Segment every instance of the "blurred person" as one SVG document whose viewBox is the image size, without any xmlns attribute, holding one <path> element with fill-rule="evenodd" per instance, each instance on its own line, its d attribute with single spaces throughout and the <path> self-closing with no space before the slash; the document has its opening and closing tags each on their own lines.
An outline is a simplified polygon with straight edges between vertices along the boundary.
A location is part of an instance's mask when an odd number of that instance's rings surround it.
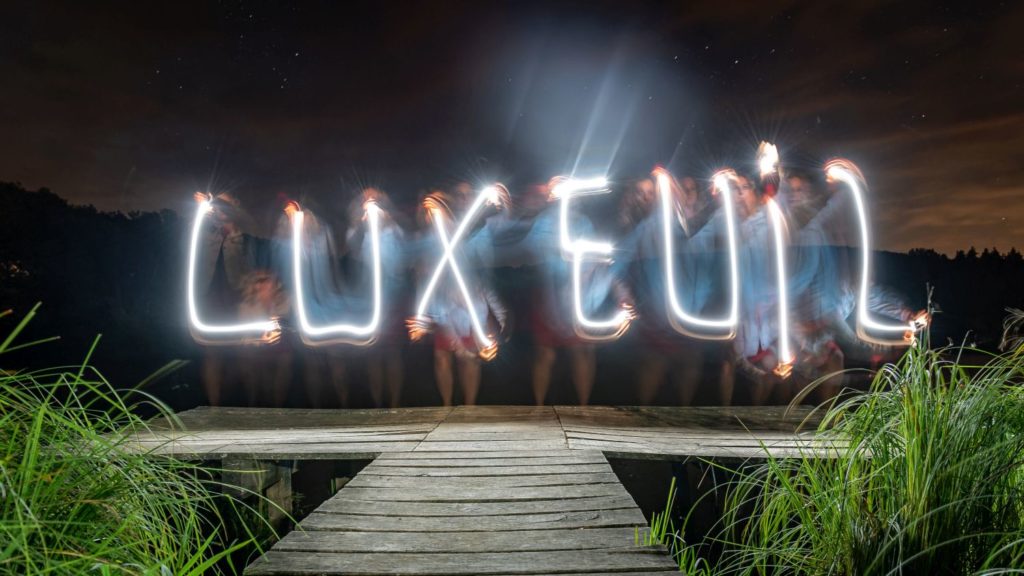
<svg viewBox="0 0 1024 576">
<path fill-rule="evenodd" d="M 657 191 L 655 181 L 651 178 L 642 178 L 633 182 L 623 198 L 619 211 L 619 224 L 621 228 L 630 230 L 638 223 L 644 220 L 656 206 Z"/>
<path fill-rule="evenodd" d="M 792 344 L 799 361 L 795 364 L 791 389 L 804 398 L 808 387 L 814 385 L 813 396 L 821 403 L 837 395 L 842 382 L 845 359 L 842 349 L 837 343 L 833 323 L 828 319 L 829 310 L 837 306 L 842 290 L 839 286 L 839 272 L 836 267 L 837 261 L 828 245 L 832 243 L 829 236 L 837 234 L 832 221 L 839 204 L 834 204 L 829 211 L 821 211 L 825 204 L 822 192 L 812 178 L 804 172 L 789 169 L 781 186 L 779 198 L 786 208 L 790 218 L 793 247 L 788 258 L 789 271 L 788 286 L 792 308 L 790 312 Z"/>
<path fill-rule="evenodd" d="M 303 270 L 303 299 L 308 316 L 315 325 L 325 324 L 347 315 L 358 314 L 368 307 L 367 298 L 361 294 L 350 296 L 349 291 L 345 290 L 340 257 L 331 227 L 318 216 L 317 211 L 308 206 L 290 200 L 285 207 L 285 217 L 280 221 L 277 236 L 281 238 L 282 248 L 291 267 L 296 265 L 290 252 L 292 239 L 291 225 L 296 213 L 301 210 L 303 218 L 302 236 Z M 348 352 L 343 344 L 304 345 L 300 350 L 302 382 L 308 405 L 313 408 L 325 407 L 324 397 L 326 390 L 333 393 L 333 405 L 341 408 L 348 407 L 349 393 L 347 366 Z M 294 297 L 300 297 L 293 283 L 290 287 Z M 293 267 L 287 278 L 292 278 L 294 271 Z"/>
<path fill-rule="evenodd" d="M 205 220 L 206 228 L 200 239 L 195 282 L 202 316 L 216 323 L 234 323 L 238 321 L 238 312 L 242 297 L 245 276 L 257 266 L 257 252 L 256 239 L 243 231 L 243 224 L 247 219 L 237 199 L 226 193 L 213 194 L 197 191 L 193 196 L 197 204 L 210 200 L 212 209 Z M 225 385 L 231 385 L 239 378 L 235 360 L 238 345 L 260 343 L 260 337 L 220 342 L 197 337 L 197 341 L 205 345 L 200 373 L 209 406 L 220 406 Z M 274 335 L 263 335 L 270 338 Z"/>
<path fill-rule="evenodd" d="M 707 210 L 709 202 L 706 194 L 701 194 L 696 180 L 690 176 L 685 176 L 680 179 L 678 186 L 682 197 L 679 200 L 682 216 L 688 221 L 694 221 L 699 224 L 703 224 L 700 220 L 702 214 L 710 215 Z"/>
<path fill-rule="evenodd" d="M 465 278 L 471 301 L 469 310 L 451 268 L 452 264 L 446 264 L 423 315 L 408 319 L 406 323 L 411 341 L 418 341 L 431 331 L 434 335 L 434 367 L 436 384 L 444 406 L 452 406 L 456 370 L 465 405 L 476 405 L 480 383 L 481 360 L 491 360 L 497 351 L 497 335 L 505 331 L 508 319 L 507 309 L 484 279 L 470 275 L 473 269 L 461 246 L 454 251 L 453 260 Z M 450 208 L 451 195 L 435 189 L 424 198 L 419 209 L 420 236 L 412 246 L 410 253 L 418 267 L 421 289 L 425 289 L 439 262 L 438 257 L 446 251 L 435 229 L 437 221 L 446 229 L 450 240 L 457 225 Z M 476 316 L 486 333 L 489 344 L 478 341 L 471 314 Z"/>
<path fill-rule="evenodd" d="M 634 198 L 631 202 L 644 204 L 644 209 L 631 212 L 642 216 L 641 220 L 625 222 L 629 231 L 619 248 L 629 257 L 617 259 L 617 270 L 626 269 L 630 271 L 636 295 L 638 314 L 644 319 L 637 330 L 642 359 L 639 363 L 636 394 L 641 406 L 652 403 L 667 374 L 675 385 L 680 405 L 692 405 L 701 379 L 706 355 L 714 355 L 720 344 L 700 342 L 679 333 L 671 324 L 667 302 L 663 214 L 657 191 L 654 196 L 647 194 L 643 183 L 655 181 L 647 177 L 634 186 L 629 193 Z M 688 176 L 677 181 L 669 175 L 673 220 L 681 225 L 671 227 L 674 253 L 671 258 L 677 285 L 677 297 L 688 311 L 698 313 L 708 305 L 713 291 L 713 256 L 714 244 L 722 230 L 720 221 L 711 222 L 715 209 L 700 194 L 696 181 Z M 718 403 L 726 406 L 731 402 L 732 390 L 731 373 L 724 362 L 719 383 Z"/>
<path fill-rule="evenodd" d="M 579 405 L 587 405 L 592 392 L 596 369 L 595 343 L 590 338 L 580 334 L 576 327 L 572 264 L 559 248 L 561 229 L 559 201 L 551 192 L 561 179 L 556 178 L 545 184 L 535 184 L 528 188 L 523 202 L 536 210 L 529 221 L 527 233 L 522 236 L 515 248 L 526 253 L 529 261 L 540 265 L 530 314 L 530 325 L 534 343 L 534 356 L 532 366 L 532 387 L 536 406 L 544 405 L 550 386 L 552 372 L 559 350 L 564 351 L 569 359 L 571 377 Z M 588 315 L 597 314 L 611 303 L 631 308 L 632 296 L 623 282 L 613 275 L 608 264 L 603 262 L 584 262 L 580 282 L 582 305 Z M 573 236 L 592 237 L 594 228 L 589 218 L 575 211 L 568 220 Z"/>
<path fill-rule="evenodd" d="M 817 183 L 806 172 L 791 170 L 786 172 L 786 177 L 781 187 L 779 199 L 787 211 L 795 228 L 801 228 L 806 225 L 823 206 L 823 194 L 819 192 Z"/>
<path fill-rule="evenodd" d="M 241 352 L 240 370 L 242 374 L 242 381 L 247 392 L 248 406 L 255 407 L 271 399 L 270 407 L 283 407 L 287 398 L 292 368 L 293 355 L 290 347 L 277 336 L 257 349 L 250 346 Z M 276 275 L 268 269 L 258 269 L 246 274 L 242 281 L 243 292 L 238 311 L 239 320 L 245 322 L 271 318 L 280 319 L 289 313 L 290 306 L 288 297 Z"/>
<path fill-rule="evenodd" d="M 373 202 L 381 209 L 379 224 L 380 244 L 382 259 L 383 283 L 381 328 L 376 342 L 366 350 L 365 356 L 371 397 L 375 407 L 384 406 L 386 391 L 388 407 L 395 408 L 400 406 L 402 385 L 404 377 L 403 350 L 406 340 L 406 333 L 402 311 L 407 289 L 404 271 L 405 232 L 394 218 L 395 211 L 388 194 L 376 187 L 368 187 L 361 190 L 349 205 L 349 226 L 346 236 L 346 246 L 349 252 L 366 265 L 372 262 L 371 246 L 366 240 L 365 212 L 367 203 Z"/>
<path fill-rule="evenodd" d="M 783 379 L 774 370 L 780 365 L 777 348 L 779 335 L 778 314 L 779 298 L 772 227 L 762 195 L 753 178 L 745 174 L 737 174 L 735 181 L 729 182 L 735 195 L 734 199 L 737 209 L 741 290 L 739 324 L 734 342 L 736 370 L 748 380 L 750 401 L 755 406 L 764 405 Z"/>
<path fill-rule="evenodd" d="M 456 181 L 449 189 L 447 196 L 447 202 L 452 213 L 452 217 L 457 220 L 462 218 L 474 200 L 475 192 L 473 185 L 467 181 Z M 475 222 L 473 227 L 479 227 L 483 222 Z"/>
<path fill-rule="evenodd" d="M 791 284 L 795 304 L 793 336 L 801 357 L 801 376 L 805 383 L 818 381 L 813 394 L 819 403 L 833 399 L 840 391 L 843 379 L 842 371 L 849 356 L 868 358 L 875 367 L 892 348 L 865 342 L 858 337 L 852 326 L 861 271 L 851 250 L 857 244 L 855 214 L 852 192 L 840 182 L 828 181 L 823 189 L 805 174 L 796 173 L 787 178 L 787 189 L 797 230 L 795 240 L 797 250 Z M 891 289 L 872 283 L 868 296 L 868 307 L 871 312 L 908 325 L 912 319 L 927 315 L 909 307 L 901 296 Z"/>
</svg>

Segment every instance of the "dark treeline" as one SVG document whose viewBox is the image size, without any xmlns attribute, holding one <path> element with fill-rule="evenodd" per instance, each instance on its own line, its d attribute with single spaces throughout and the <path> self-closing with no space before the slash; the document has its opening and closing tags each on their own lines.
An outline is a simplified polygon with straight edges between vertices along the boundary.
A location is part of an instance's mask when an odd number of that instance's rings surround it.
<svg viewBox="0 0 1024 576">
<path fill-rule="evenodd" d="M 154 385 L 152 392 L 178 410 L 204 402 L 195 365 L 201 351 L 189 335 L 184 304 L 184 269 L 190 216 L 169 211 L 125 214 L 100 212 L 91 207 L 72 206 L 49 190 L 28 191 L 16 184 L 0 184 L 0 310 L 12 309 L 15 313 L 3 320 L 0 337 L 37 301 L 44 304 L 23 338 L 28 339 L 59 335 L 61 341 L 15 353 L 3 361 L 6 369 L 81 362 L 96 334 L 104 335 L 92 361 L 118 386 L 130 387 L 172 359 L 186 359 L 190 364 Z M 924 307 L 928 285 L 933 287 L 933 302 L 938 311 L 931 331 L 934 343 L 963 340 L 991 350 L 998 344 L 1005 307 L 1024 307 L 1024 259 L 1016 249 L 1000 253 L 996 248 L 970 249 L 951 258 L 930 249 L 916 249 L 907 254 L 877 252 L 873 277 L 905 294 L 914 305 Z M 518 360 L 529 354 L 529 336 L 522 325 L 497 360 L 485 366 L 481 403 L 530 403 L 528 362 Z M 601 350 L 594 397 L 596 403 L 630 403 L 629 386 L 635 343 L 628 337 Z M 429 405 L 437 402 L 431 374 L 429 346 L 409 345 L 403 405 Z M 507 299 L 514 313 L 527 305 L 523 289 L 531 270 L 496 269 L 495 288 Z M 360 390 L 361 375 L 357 360 L 350 369 L 353 405 L 368 403 L 365 391 Z M 572 402 L 572 392 L 564 385 L 565 390 L 553 389 L 549 402 Z M 670 394 L 659 400 L 671 402 Z"/>
</svg>

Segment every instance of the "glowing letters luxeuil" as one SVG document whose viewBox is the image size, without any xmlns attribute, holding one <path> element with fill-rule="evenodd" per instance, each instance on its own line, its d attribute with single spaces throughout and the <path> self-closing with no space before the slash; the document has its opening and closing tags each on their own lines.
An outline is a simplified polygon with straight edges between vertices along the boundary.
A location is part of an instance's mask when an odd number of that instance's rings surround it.
<svg viewBox="0 0 1024 576">
<path fill-rule="evenodd" d="M 664 255 L 666 313 L 673 328 L 684 335 L 708 340 L 730 340 L 736 336 L 739 319 L 740 284 L 737 225 L 732 188 L 739 180 L 735 172 L 726 168 L 712 177 L 713 193 L 721 195 L 728 255 L 728 311 L 720 318 L 707 318 L 684 308 L 680 301 L 674 264 L 673 219 L 686 226 L 672 195 L 671 175 L 660 167 L 653 172 L 660 201 Z M 571 262 L 574 328 L 578 336 L 589 341 L 611 341 L 624 334 L 635 317 L 630 305 L 623 302 L 615 313 L 605 318 L 590 318 L 583 303 L 583 264 L 609 262 L 614 248 L 611 242 L 572 236 L 571 201 L 578 196 L 609 193 L 608 181 L 603 177 L 587 179 L 559 178 L 553 181 L 550 198 L 559 202 L 559 248 L 564 258 Z M 491 360 L 497 352 L 497 341 L 486 331 L 454 253 L 486 205 L 501 207 L 507 203 L 507 192 L 499 183 L 482 189 L 453 231 L 449 233 L 450 214 L 440 198 L 428 197 L 424 204 L 443 251 L 419 300 L 415 316 L 409 320 L 410 335 L 414 340 L 431 328 L 428 310 L 443 272 L 451 272 L 466 308 L 480 357 Z M 303 248 L 304 212 L 296 205 L 288 212 L 291 218 L 295 310 L 302 339 L 307 345 L 345 344 L 366 345 L 373 344 L 381 326 L 383 283 L 380 229 L 381 208 L 371 200 L 364 205 L 366 224 L 369 228 L 372 257 L 372 310 L 365 324 L 342 323 L 314 325 L 308 315 L 303 269 L 307 257 Z M 824 169 L 829 182 L 842 182 L 853 199 L 860 233 L 861 263 L 857 294 L 856 331 L 861 340 L 884 345 L 907 345 L 915 342 L 915 335 L 928 325 L 929 317 L 924 312 L 903 323 L 885 323 L 874 319 L 869 308 L 870 282 L 870 231 L 863 194 L 864 177 L 853 163 L 843 159 L 830 161 Z M 276 317 L 252 322 L 214 324 L 203 320 L 198 311 L 196 288 L 198 246 L 205 219 L 214 209 L 211 196 L 200 195 L 190 240 L 187 280 L 187 301 L 191 332 L 197 341 L 208 344 L 273 343 L 280 337 L 280 326 Z M 796 359 L 791 347 L 787 285 L 786 252 L 789 242 L 784 212 L 773 197 L 763 200 L 771 230 L 777 282 L 778 332 L 778 363 L 775 372 L 784 377 L 789 374 Z M 773 145 L 763 145 L 758 161 L 763 177 L 778 171 L 778 154 Z M 881 334 L 900 334 L 888 338 Z"/>
</svg>

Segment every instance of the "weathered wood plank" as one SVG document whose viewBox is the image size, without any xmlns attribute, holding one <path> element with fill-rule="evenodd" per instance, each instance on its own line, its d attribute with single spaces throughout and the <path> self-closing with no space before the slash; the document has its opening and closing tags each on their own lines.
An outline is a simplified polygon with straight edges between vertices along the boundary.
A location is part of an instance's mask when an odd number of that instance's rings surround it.
<svg viewBox="0 0 1024 576">
<path fill-rule="evenodd" d="M 376 516 L 313 512 L 300 523 L 304 530 L 338 530 L 384 532 L 411 532 L 466 531 L 474 532 L 524 530 L 545 530 L 562 528 L 619 527 L 645 526 L 646 521 L 639 509 L 635 508 L 583 511 L 572 511 L 514 515 L 445 517 L 433 516 Z"/>
<path fill-rule="evenodd" d="M 195 444 L 199 445 L 212 443 L 231 444 L 251 444 L 264 442 L 277 445 L 344 442 L 348 443 L 371 442 L 421 441 L 427 436 L 426 432 L 369 434 L 327 433 L 322 432 L 306 434 L 299 431 L 290 430 L 275 432 L 261 431 L 251 433 L 239 432 L 222 434 L 214 432 L 194 433 L 184 433 L 173 436 L 150 435 L 134 437 L 130 440 L 142 444 L 157 445 L 163 443 L 172 442 L 184 445 Z"/>
<path fill-rule="evenodd" d="M 499 493 L 489 488 L 464 488 L 454 489 L 425 487 L 414 490 L 399 488 L 363 488 L 346 486 L 345 491 L 347 498 L 371 501 L 392 501 L 425 502 L 435 501 L 462 502 L 516 501 L 521 500 L 566 499 L 594 496 L 616 496 L 626 493 L 621 484 L 595 484 L 568 487 L 552 486 L 524 487 L 501 489 Z"/>
<path fill-rule="evenodd" d="M 263 422 L 263 426 L 252 428 L 215 429 L 211 428 L 179 429 L 154 428 L 140 431 L 136 437 L 151 436 L 155 438 L 198 436 L 206 435 L 218 438 L 246 438 L 258 435 L 303 434 L 381 435 L 395 433 L 428 433 L 436 428 L 436 423 L 409 423 L 405 424 L 349 426 L 340 423 L 332 426 L 300 426 L 282 417 L 267 422 Z M 298 418 L 300 413 L 292 416 Z"/>
<path fill-rule="evenodd" d="M 407 425 L 413 423 L 439 423 L 451 412 L 451 408 L 421 408 L 346 410 L 286 409 L 221 407 L 198 407 L 175 415 L 178 422 L 173 422 L 165 418 L 157 418 L 150 422 L 150 428 L 201 429 L 209 430 L 222 429 L 255 429 L 266 428 L 269 423 L 280 423 L 283 427 L 294 428 L 330 426 L 382 425 L 389 424 Z"/>
<path fill-rule="evenodd" d="M 461 460 L 488 461 L 499 465 L 501 461 L 506 461 L 544 463 L 556 460 L 571 460 L 581 462 L 598 463 L 606 461 L 599 451 L 568 451 L 563 448 L 558 449 L 538 450 L 519 450 L 512 453 L 508 451 L 446 452 L 433 451 L 428 453 L 418 452 L 396 453 L 384 453 L 379 456 L 377 462 L 400 461 L 400 465 L 414 465 L 413 460 L 441 460 L 450 461 Z"/>
<path fill-rule="evenodd" d="M 478 406 L 456 406 L 444 420 L 448 423 L 483 422 L 492 422 L 498 418 L 508 421 L 516 420 L 521 421 L 557 421 L 558 416 L 554 408 L 550 406 L 503 406 L 482 405 Z"/>
<path fill-rule="evenodd" d="M 375 516 L 437 516 L 448 517 L 471 516 L 510 516 L 524 514 L 534 514 L 564 512 L 576 512 L 633 509 L 637 506 L 628 494 L 613 496 L 598 496 L 559 500 L 516 501 L 510 502 L 385 502 L 348 499 L 343 491 L 317 508 L 317 512 Z"/>
<path fill-rule="evenodd" d="M 461 490 L 465 488 L 498 489 L 521 487 L 550 486 L 566 486 L 604 484 L 618 484 L 619 480 L 611 471 L 602 473 L 527 475 L 514 476 L 434 477 L 427 480 L 419 476 L 413 477 L 403 476 L 377 475 L 361 473 L 346 485 L 355 488 L 420 488 L 428 484 L 432 488 L 441 489 Z"/>
<path fill-rule="evenodd" d="M 781 449 L 792 448 L 796 449 L 805 448 L 809 449 L 845 446 L 848 442 L 807 437 L 803 438 L 793 436 L 784 438 L 768 439 L 750 437 L 746 438 L 724 438 L 644 437 L 628 437 L 604 434 L 569 432 L 566 437 L 570 440 L 586 440 L 605 443 L 622 447 L 627 446 L 675 452 L 692 448 L 704 447 L 757 448 Z"/>
<path fill-rule="evenodd" d="M 492 451 L 497 450 L 512 451 L 521 450 L 530 451 L 555 449 L 567 447 L 564 436 L 557 439 L 543 440 L 530 440 L 520 441 L 516 440 L 474 441 L 443 441 L 433 442 L 426 440 L 419 444 L 414 451 L 424 452 L 439 451 Z"/>
<path fill-rule="evenodd" d="M 656 426 L 662 423 L 652 417 L 632 408 L 600 406 L 556 406 L 555 410 L 563 427 L 577 425 L 586 425 L 591 424 L 615 426 L 633 426 L 637 427 Z"/>
<path fill-rule="evenodd" d="M 439 428 L 426 435 L 426 441 L 430 442 L 449 441 L 487 441 L 510 440 L 520 441 L 547 440 L 564 441 L 564 433 L 560 427 L 548 427 L 544 430 L 529 425 L 517 430 L 500 429 L 486 430 L 460 430 L 448 428 Z"/>
<path fill-rule="evenodd" d="M 274 546 L 274 550 L 338 553 L 359 552 L 492 552 L 577 550 L 596 549 L 634 549 L 636 531 L 632 528 L 619 527 L 615 528 L 561 529 L 539 531 L 445 532 L 428 532 L 418 533 L 331 531 L 293 531 Z M 646 528 L 639 532 L 646 535 Z"/>
<path fill-rule="evenodd" d="M 361 473 L 384 476 L 439 477 L 510 476 L 578 473 L 592 473 L 611 472 L 609 464 L 590 464 L 568 463 L 557 465 L 521 465 L 499 466 L 395 466 L 379 465 L 375 462 L 363 468 Z"/>
<path fill-rule="evenodd" d="M 813 438 L 814 434 L 777 431 L 717 431 L 701 429 L 691 429 L 667 427 L 636 428 L 601 426 L 572 426 L 566 425 L 565 434 L 583 434 L 602 435 L 630 439 L 680 439 L 734 441 L 784 440 Z"/>
<path fill-rule="evenodd" d="M 809 407 L 767 406 L 736 406 L 732 407 L 635 407 L 634 410 L 665 425 L 687 427 L 700 427 L 718 430 L 740 429 L 745 430 L 774 430 L 791 431 L 802 425 L 806 428 L 814 429 L 821 420 L 822 413 Z"/>
<path fill-rule="evenodd" d="M 215 460 L 232 457 L 245 458 L 255 460 L 328 460 L 370 459 L 383 452 L 392 452 L 413 451 L 420 442 L 347 442 L 343 443 L 327 442 L 306 444 L 226 444 L 212 443 L 208 445 L 198 444 L 171 444 L 146 451 L 151 454 Z"/>
<path fill-rule="evenodd" d="M 669 560 L 662 550 L 649 550 L 635 549 L 610 551 L 598 550 L 542 552 L 441 553 L 421 554 L 389 553 L 385 554 L 363 553 L 335 554 L 281 551 L 272 550 L 250 566 L 246 573 L 251 575 L 368 574 L 544 574 L 618 570 L 622 569 L 635 571 L 642 570 L 678 571 L 678 567 Z"/>
<path fill-rule="evenodd" d="M 783 447 L 766 449 L 759 447 L 738 447 L 692 444 L 688 445 L 662 446 L 635 443 L 631 444 L 571 438 L 568 441 L 571 449 L 600 450 L 610 458 L 640 458 L 649 457 L 654 459 L 683 460 L 695 457 L 715 458 L 762 459 L 771 456 L 783 458 L 824 458 L 835 457 L 835 450 Z"/>
</svg>

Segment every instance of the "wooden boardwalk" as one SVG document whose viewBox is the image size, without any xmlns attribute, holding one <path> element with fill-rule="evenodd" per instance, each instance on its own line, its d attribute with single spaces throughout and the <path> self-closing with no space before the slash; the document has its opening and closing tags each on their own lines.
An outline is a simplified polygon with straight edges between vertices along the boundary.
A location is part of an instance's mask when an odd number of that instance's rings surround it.
<svg viewBox="0 0 1024 576">
<path fill-rule="evenodd" d="M 564 448 L 551 450 L 492 451 L 420 451 L 382 454 L 335 495 L 246 570 L 248 575 L 335 574 L 592 574 L 609 572 L 644 573 L 679 571 L 662 547 L 642 547 L 635 544 L 636 529 L 645 531 L 646 519 L 613 473 L 605 457 L 597 451 L 571 451 Z M 436 449 L 452 441 L 438 439 Z"/>
<path fill-rule="evenodd" d="M 815 450 L 826 456 L 829 448 L 814 440 L 810 432 L 794 431 L 809 415 L 807 408 L 788 411 L 783 407 L 575 407 L 478 406 L 474 407 L 359 410 L 316 410 L 201 407 L 178 414 L 177 424 L 162 419 L 151 423 L 152 430 L 136 434 L 133 439 L 140 448 L 185 459 L 269 461 L 371 459 L 386 452 L 534 449 L 598 450 L 611 457 L 683 460 L 693 457 L 732 458 L 758 458 L 770 453 L 779 456 L 801 456 Z"/>
<path fill-rule="evenodd" d="M 275 490 L 286 508 L 290 505 L 290 480 L 295 461 L 356 459 L 373 461 L 245 571 L 250 575 L 370 574 L 636 574 L 678 570 L 662 547 L 644 548 L 634 544 L 636 530 L 644 531 L 647 521 L 610 468 L 607 457 L 683 460 L 695 457 L 713 458 L 828 457 L 831 446 L 796 428 L 810 416 L 806 410 L 787 411 L 781 407 L 750 408 L 552 407 L 480 406 L 473 407 L 378 410 L 312 410 L 199 408 L 181 413 L 175 423 L 160 419 L 131 439 L 141 450 L 183 458 L 221 461 L 227 481 L 255 491 Z"/>
</svg>

